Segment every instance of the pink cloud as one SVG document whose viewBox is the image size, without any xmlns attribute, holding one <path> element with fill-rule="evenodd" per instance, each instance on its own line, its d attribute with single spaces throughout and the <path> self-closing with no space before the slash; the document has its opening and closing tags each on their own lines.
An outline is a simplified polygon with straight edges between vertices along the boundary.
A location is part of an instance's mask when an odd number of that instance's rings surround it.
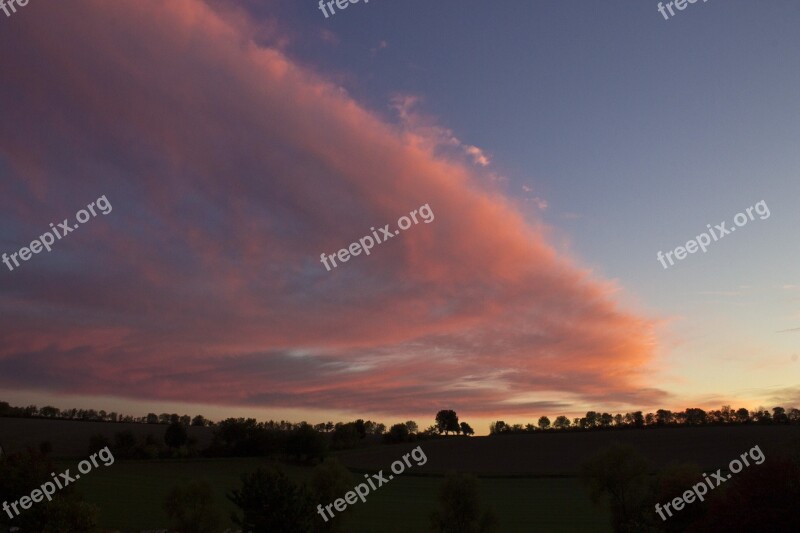
<svg viewBox="0 0 800 533">
<path fill-rule="evenodd" d="M 411 111 L 412 100 L 400 103 L 401 125 L 388 124 L 320 74 L 294 63 L 280 48 L 261 45 L 265 26 L 192 0 L 96 2 L 33 4 L 1 34 L 0 170 L 3 174 L 0 225 L 13 229 L 1 239 L 5 251 L 13 251 L 103 193 L 115 209 L 17 270 L 0 274 L 0 317 L 8 326 L 0 336 L 0 386 L 236 405 L 333 408 L 388 412 L 430 411 L 445 405 L 478 413 L 527 412 L 541 403 L 519 399 L 540 391 L 542 400 L 648 402 L 664 394 L 649 386 L 641 368 L 653 357 L 654 321 L 619 309 L 612 298 L 617 287 L 592 277 L 548 244 L 546 226 L 530 224 L 509 199 L 487 188 L 483 151 L 458 140 L 450 131 Z M 319 253 L 335 251 L 427 202 L 435 214 L 435 222 L 418 225 L 329 273 L 319 262 Z"/>
</svg>

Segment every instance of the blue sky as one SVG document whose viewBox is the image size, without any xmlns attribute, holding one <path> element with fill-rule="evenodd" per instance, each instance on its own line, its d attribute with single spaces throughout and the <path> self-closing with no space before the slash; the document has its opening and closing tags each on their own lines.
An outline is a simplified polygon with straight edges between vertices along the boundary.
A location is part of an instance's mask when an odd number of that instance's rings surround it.
<svg viewBox="0 0 800 533">
<path fill-rule="evenodd" d="M 112 135 L 98 131 L 121 127 L 107 114 L 68 131 L 76 155 L 101 138 L 111 147 L 102 154 L 84 153 L 92 169 L 112 169 L 121 161 L 175 181 L 157 197 L 169 198 L 189 182 L 207 186 L 176 198 L 196 200 L 185 212 L 193 213 L 206 201 L 218 212 L 202 219 L 207 241 L 220 238 L 216 250 L 225 249 L 230 208 L 208 192 L 218 186 L 222 195 L 242 193 L 238 208 L 259 198 L 292 197 L 293 186 L 273 176 L 286 164 L 279 150 L 298 156 L 296 169 L 334 169 L 323 175 L 332 197 L 352 206 L 359 168 L 382 168 L 375 160 L 387 143 L 363 141 L 354 152 L 347 141 L 361 137 L 333 115 L 348 102 L 370 117 L 357 119 L 369 133 L 377 131 L 372 119 L 424 138 L 436 136 L 439 150 L 476 148 L 491 161 L 471 170 L 463 204 L 475 207 L 473 191 L 500 194 L 504 205 L 544 232 L 557 255 L 598 280 L 611 280 L 617 288 L 607 296 L 625 312 L 654 323 L 657 340 L 652 359 L 635 362 L 646 378 L 639 386 L 668 393 L 634 400 L 629 391 L 609 399 L 610 406 L 667 407 L 800 404 L 798 344 L 800 323 L 797 230 L 800 225 L 796 199 L 800 197 L 800 35 L 800 5 L 787 1 L 757 3 L 740 0 L 696 2 L 666 21 L 657 11 L 658 2 L 522 1 L 363 1 L 325 20 L 314 1 L 244 2 L 248 21 L 229 16 L 232 3 L 210 1 L 210 13 L 187 1 L 162 16 L 195 37 L 190 46 L 148 28 L 110 36 L 130 57 L 124 68 L 110 59 L 76 58 L 74 71 L 103 79 L 97 86 L 145 74 L 129 65 L 158 63 L 165 85 L 147 86 L 146 98 L 187 107 L 177 120 L 199 117 L 189 133 L 204 143 L 202 124 L 214 124 L 216 135 L 239 147 L 243 138 L 277 154 L 251 163 L 207 149 L 212 168 L 268 172 L 266 180 L 228 191 L 223 175 L 198 178 L 204 171 L 177 163 L 197 154 L 170 141 L 186 133 L 169 131 L 168 121 Z M 257 60 L 217 76 L 215 69 L 238 61 L 213 53 L 215 42 L 226 52 L 232 39 L 212 31 L 225 23 L 326 86 L 317 103 L 286 101 L 302 132 L 321 112 L 317 145 L 309 147 L 267 124 L 253 127 L 263 115 L 281 116 L 280 107 L 253 97 L 259 83 L 281 85 L 280 77 L 238 76 Z M 283 245 L 281 258 L 260 257 L 268 266 L 243 273 L 226 264 L 206 265 L 189 250 L 169 266 L 191 265 L 189 278 L 212 294 L 219 285 L 257 295 L 270 284 L 257 273 L 306 272 L 279 287 L 286 306 L 298 312 L 312 300 L 312 291 L 294 291 L 305 283 L 351 304 L 350 310 L 373 302 L 350 300 L 360 265 L 328 282 L 311 266 L 289 261 L 305 237 Z M 348 242 L 362 229 L 418 204 L 384 210 L 388 202 L 376 200 L 358 213 L 332 208 L 317 220 L 310 213 L 328 198 L 312 205 L 299 196 L 281 210 L 283 228 L 325 226 L 325 244 Z M 72 191 L 67 175 L 79 168 L 62 150 L 44 149 L 37 157 L 48 164 L 37 189 L 20 169 L 31 160 L 13 148 L 0 153 L 8 203 Z M 115 206 L 110 225 L 144 228 L 134 214 L 147 211 L 157 228 L 159 207 L 121 170 L 111 179 L 92 177 L 85 196 L 43 203 L 66 214 L 106 191 Z M 33 54 L 57 53 L 40 43 L 36 23 L 52 16 L 32 5 L 15 17 L 2 63 L 5 72 L 23 68 L 26 53 L 46 77 L 62 64 Z M 74 80 L 49 100 L 31 90 L 23 76 L 11 76 L 4 110 L 62 126 L 58 113 L 36 115 L 46 109 L 93 110 L 74 95 L 87 86 Z M 665 270 L 655 258 L 719 223 L 763 200 L 771 213 Z M 226 397 L 207 403 L 207 417 L 236 405 L 269 411 L 267 416 L 321 419 L 323 406 L 299 402 L 292 396 L 304 383 L 274 406 L 254 405 L 264 390 L 246 400 Z M 549 415 L 579 413 L 607 396 L 583 389 L 535 397 L 531 412 Z M 329 333 L 345 326 L 333 324 L 313 342 L 358 346 L 360 360 L 336 359 L 357 369 L 378 365 L 375 353 L 399 355 L 407 346 L 383 339 L 361 354 L 356 330 L 347 342 Z M 295 379 L 308 370 L 287 354 L 307 352 L 299 339 L 258 338 L 266 358 Z M 30 375 L 22 389 L 0 382 L 21 403 L 30 389 L 51 401 L 54 394 L 96 394 L 119 406 L 109 390 L 76 385 L 71 391 Z M 425 175 L 411 181 L 396 162 L 375 183 L 403 183 L 403 194 L 421 203 L 440 192 Z M 3 250 L 13 250 L 42 223 L 5 211 Z M 167 56 L 191 55 L 184 77 L 201 81 L 189 89 L 168 74 L 176 65 L 148 54 L 149 39 L 162 45 Z M 408 293 L 413 273 L 385 269 L 383 281 L 368 263 L 359 263 L 369 276 L 358 291 L 392 282 Z M 431 231 L 454 231 L 467 241 L 470 213 L 441 209 Z M 131 2 L 80 23 L 99 37 L 111 18 L 124 30 L 125 9 L 143 18 Z M 243 102 L 254 123 L 221 122 L 207 110 L 240 111 L 232 102 Z M 130 391 L 123 397 L 148 397 L 154 404 L 128 404 L 132 411 L 179 400 L 167 393 Z M 233 373 L 259 361 L 255 342 L 236 346 L 245 361 L 224 369 Z M 29 302 L 36 291 L 34 278 L 0 287 Z M 24 129 L 0 131 L 0 140 L 29 140 L 51 134 Z M 324 405 L 326 415 L 343 417 L 359 405 L 344 400 Z M 202 38 L 179 12 L 184 7 L 211 30 Z M 272 302 L 266 297 L 249 305 L 273 325 Z M 160 249 L 144 229 L 127 236 L 147 250 Z M 143 130 L 162 144 L 154 148 L 115 141 L 141 137 Z M 407 342 L 432 343 L 409 321 Z M 137 278 L 144 288 L 157 277 L 155 265 Z M 265 220 L 249 228 L 272 228 L 274 213 L 261 213 Z M 92 346 L 93 357 L 118 357 L 98 346 Z M 334 153 L 346 153 L 353 163 L 348 171 Z M 215 336 L 219 357 L 231 344 Z M 444 309 L 459 309 L 460 299 L 450 296 Z M 253 244 L 276 246 L 284 234 Z M 180 233 L 175 225 L 174 243 L 197 236 Z M 327 351 L 309 366 L 340 356 Z M 374 417 L 401 415 L 389 406 Z M 467 331 L 449 346 L 455 354 Z M 101 331 L 115 339 L 110 322 Z M 453 262 L 463 250 L 448 250 Z M 509 306 L 519 317 L 528 311 Z M 150 368 L 145 356 L 137 368 Z M 487 295 L 470 302 L 480 307 Z M 569 292 L 566 302 L 581 300 Z"/>
</svg>

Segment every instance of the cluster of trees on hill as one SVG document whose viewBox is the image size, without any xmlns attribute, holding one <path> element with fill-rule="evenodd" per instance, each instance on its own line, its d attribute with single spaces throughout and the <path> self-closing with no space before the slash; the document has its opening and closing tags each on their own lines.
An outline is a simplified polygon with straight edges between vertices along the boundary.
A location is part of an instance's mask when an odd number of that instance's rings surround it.
<svg viewBox="0 0 800 533">
<path fill-rule="evenodd" d="M 519 424 L 510 425 L 499 419 L 490 425 L 490 435 L 522 433 L 546 430 L 583 430 L 625 428 L 639 428 L 657 426 L 687 426 L 741 424 L 800 424 L 800 410 L 794 408 L 772 407 L 772 413 L 763 406 L 752 412 L 743 407 L 734 411 L 728 404 L 719 409 L 707 411 L 697 408 L 687 408 L 684 412 L 661 409 L 645 415 L 640 411 L 614 415 L 592 411 L 587 412 L 585 417 L 569 419 L 565 416 L 558 416 L 552 423 L 547 416 L 540 417 L 536 426 L 529 423 L 525 425 Z"/>
<path fill-rule="evenodd" d="M 211 421 L 200 415 L 193 416 L 163 413 L 159 415 L 150 413 L 142 417 L 125 416 L 112 412 L 78 409 L 63 410 L 50 406 L 39 408 L 35 405 L 24 407 L 11 406 L 8 402 L 0 402 L 0 417 L 44 418 L 106 422 L 121 422 L 168 425 L 172 428 L 193 426 L 210 427 L 214 429 L 215 443 L 204 453 L 214 455 L 263 455 L 267 449 L 270 453 L 283 448 L 290 434 L 300 431 L 306 432 L 310 429 L 326 436 L 331 448 L 336 449 L 351 448 L 369 435 L 383 438 L 386 443 L 403 442 L 453 433 L 469 436 L 475 433 L 468 423 L 459 420 L 455 410 L 440 410 L 435 417 L 435 423 L 424 430 L 420 431 L 417 423 L 411 420 L 392 426 L 387 433 L 386 424 L 360 419 L 347 423 L 330 421 L 312 425 L 306 422 L 294 423 L 285 420 L 260 422 L 252 418 L 229 418 L 220 422 Z M 161 457 L 170 456 L 152 437 L 148 441 L 126 446 L 138 450 L 129 454 L 133 457 Z M 115 439 L 128 443 L 133 438 L 130 432 L 120 432 Z"/>
<path fill-rule="evenodd" d="M 94 435 L 90 440 L 89 447 L 90 454 L 108 445 L 115 457 L 122 459 L 180 458 L 201 456 L 212 457 L 236 457 L 271 456 L 305 464 L 315 464 L 324 460 L 330 450 L 349 449 L 382 441 L 386 443 L 406 442 L 436 438 L 451 431 L 467 435 L 473 434 L 472 428 L 465 422 L 459 422 L 456 412 L 442 409 L 436 416 L 436 423 L 420 433 L 417 423 L 411 420 L 394 426 L 386 433 L 384 424 L 361 419 L 345 423 L 311 425 L 305 422 L 294 424 L 287 422 L 259 422 L 252 418 L 230 418 L 213 425 L 213 439 L 210 445 L 199 450 L 196 439 L 189 436 L 185 420 L 175 419 L 169 424 L 162 440 L 150 434 L 137 438 L 130 430 L 119 431 L 111 438 L 101 434 Z"/>
</svg>

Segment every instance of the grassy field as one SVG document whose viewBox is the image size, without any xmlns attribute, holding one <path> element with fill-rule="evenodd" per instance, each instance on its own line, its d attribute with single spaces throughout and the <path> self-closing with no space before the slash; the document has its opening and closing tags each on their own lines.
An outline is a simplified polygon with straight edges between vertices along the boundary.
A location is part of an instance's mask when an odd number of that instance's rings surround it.
<svg viewBox="0 0 800 533">
<path fill-rule="evenodd" d="M 256 459 L 221 459 L 208 460 L 116 462 L 113 466 L 96 470 L 82 477 L 75 486 L 87 499 L 101 508 L 101 523 L 104 528 L 131 531 L 165 528 L 167 523 L 162 507 L 165 496 L 173 485 L 196 479 L 206 479 L 214 487 L 217 505 L 226 519 L 223 529 L 234 525 L 227 519 L 235 507 L 225 498 L 226 492 L 238 485 L 240 475 L 268 462 Z M 576 478 L 485 478 L 480 480 L 482 501 L 494 508 L 499 518 L 502 531 L 531 531 L 566 532 L 570 531 L 601 532 L 609 531 L 605 511 L 592 507 L 585 490 Z M 349 531 L 360 533 L 427 531 L 429 513 L 434 509 L 441 477 L 404 475 L 398 476 L 369 496 L 366 503 L 353 505 Z M 311 468 L 286 466 L 287 471 L 296 480 L 305 480 L 310 474 Z M 64 460 L 59 464 L 65 468 L 74 468 L 74 462 Z"/>
<path fill-rule="evenodd" d="M 42 441 L 48 441 L 53 445 L 52 456 L 57 457 L 84 458 L 87 452 L 89 440 L 94 434 L 101 434 L 112 440 L 117 432 L 130 431 L 140 440 L 150 433 L 161 442 L 168 426 L 161 424 L 116 423 L 70 420 L 60 420 L 13 418 L 0 417 L 0 444 L 7 453 L 23 450 L 27 446 L 37 448 Z M 202 448 L 209 445 L 212 439 L 212 429 L 205 427 L 188 427 L 189 436 L 196 439 L 198 447 Z"/>
<path fill-rule="evenodd" d="M 406 531 L 427 531 L 429 513 L 436 507 L 436 495 L 444 473 L 452 470 L 479 474 L 482 501 L 494 508 L 500 520 L 501 531 L 609 531 L 607 510 L 593 507 L 577 476 L 580 465 L 594 453 L 615 441 L 631 445 L 647 458 L 653 469 L 675 462 L 693 462 L 708 470 L 725 467 L 729 461 L 758 444 L 768 458 L 799 443 L 799 427 L 750 425 L 733 427 L 655 428 L 642 430 L 550 433 L 468 438 L 457 437 L 387 446 L 380 444 L 337 454 L 338 458 L 361 478 L 363 472 L 387 471 L 391 463 L 419 444 L 425 452 L 427 464 L 414 467 L 368 496 L 368 502 L 353 505 L 349 531 L 356 533 Z M 216 505 L 226 521 L 222 529 L 234 527 L 229 518 L 235 507 L 226 499 L 226 493 L 239 485 L 240 475 L 268 462 L 263 459 L 195 459 L 185 460 L 118 461 L 111 467 L 102 467 L 82 477 L 74 487 L 101 509 L 102 527 L 126 532 L 165 528 L 168 524 L 163 509 L 164 497 L 173 486 L 204 478 L 215 488 Z M 125 428 L 140 434 L 162 435 L 166 426 L 11 419 L 0 419 L 0 442 L 9 452 L 25 443 L 36 444 L 43 439 L 52 442 L 57 455 L 71 458 L 58 461 L 63 468 L 75 468 L 77 460 L 85 458 L 89 435 L 101 432 L 110 435 Z M 311 468 L 284 466 L 293 479 L 304 482 L 310 475 Z M 194 428 L 202 441 L 211 438 L 207 428 Z"/>
</svg>

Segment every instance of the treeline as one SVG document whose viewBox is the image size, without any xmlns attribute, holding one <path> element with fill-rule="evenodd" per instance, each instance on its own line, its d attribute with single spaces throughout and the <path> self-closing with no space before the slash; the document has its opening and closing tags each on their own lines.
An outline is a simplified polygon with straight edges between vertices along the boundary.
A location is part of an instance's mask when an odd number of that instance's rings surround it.
<svg viewBox="0 0 800 533">
<path fill-rule="evenodd" d="M 159 415 L 151 413 L 141 417 L 120 414 L 103 410 L 85 409 L 61 409 L 52 406 L 38 407 L 34 405 L 23 407 L 11 406 L 8 402 L 0 401 L 0 417 L 31 418 L 43 418 L 120 423 L 167 424 L 179 422 L 185 425 L 200 426 L 213 426 L 214 422 L 208 420 L 201 415 L 197 415 L 193 418 L 188 415 L 183 415 L 163 413 Z"/>
<path fill-rule="evenodd" d="M 501 420 L 491 423 L 490 428 L 490 435 L 524 433 L 551 430 L 585 430 L 680 426 L 724 425 L 737 424 L 800 424 L 800 410 L 793 408 L 773 407 L 771 412 L 762 406 L 752 412 L 743 407 L 734 411 L 728 404 L 717 410 L 706 411 L 698 408 L 688 408 L 684 411 L 673 411 L 660 409 L 653 413 L 644 414 L 640 411 L 614 415 L 592 411 L 587 412 L 585 417 L 569 419 L 565 416 L 558 416 L 552 423 L 547 416 L 540 417 L 536 426 L 532 424 L 507 424 Z"/>
<path fill-rule="evenodd" d="M 117 459 L 140 459 L 206 457 L 270 457 L 305 464 L 316 464 L 325 459 L 331 451 L 347 449 L 377 444 L 420 441 L 440 437 L 435 425 L 420 433 L 415 421 L 393 425 L 389 432 L 384 432 L 385 425 L 360 419 L 352 422 L 332 424 L 330 431 L 320 429 L 307 423 L 292 424 L 285 422 L 259 422 L 251 418 L 229 418 L 214 425 L 212 442 L 201 449 L 195 439 L 189 435 L 187 427 L 178 420 L 169 424 L 162 439 L 150 434 L 137 437 L 130 429 L 115 433 L 112 438 L 102 434 L 92 435 L 89 445 L 89 454 L 108 446 Z"/>
</svg>

